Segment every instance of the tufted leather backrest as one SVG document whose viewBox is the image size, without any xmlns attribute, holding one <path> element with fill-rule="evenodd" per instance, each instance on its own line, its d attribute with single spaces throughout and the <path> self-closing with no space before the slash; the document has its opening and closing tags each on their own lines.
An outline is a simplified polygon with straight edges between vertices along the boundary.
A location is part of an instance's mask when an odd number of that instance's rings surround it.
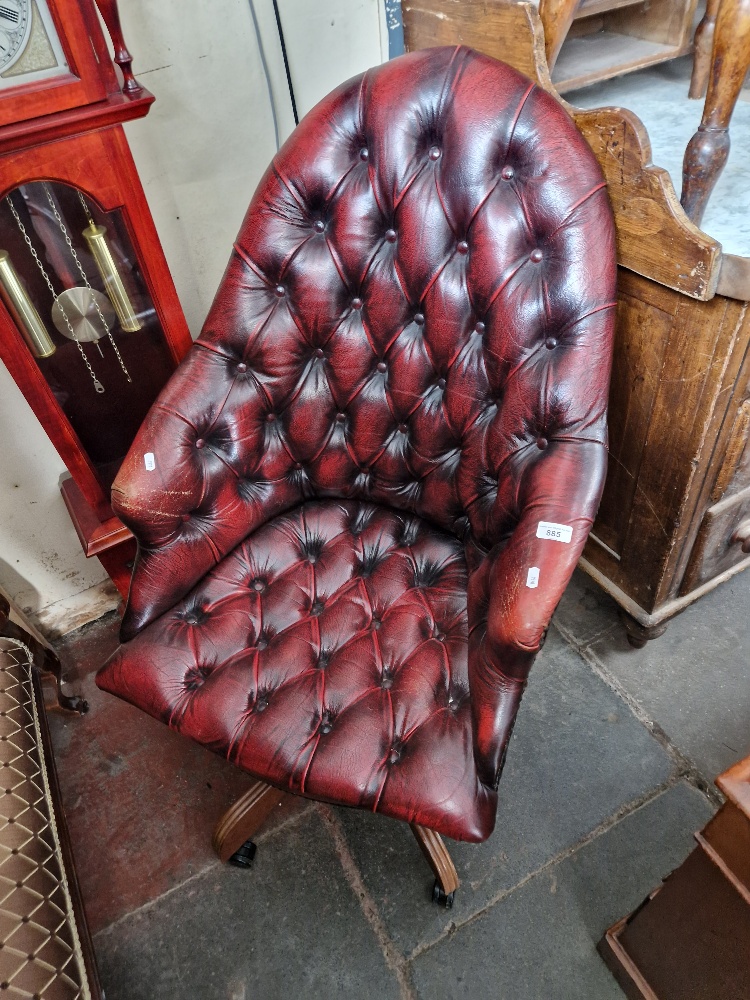
<svg viewBox="0 0 750 1000">
<path fill-rule="evenodd" d="M 509 536 L 527 504 L 555 486 L 554 468 L 588 468 L 583 514 L 597 504 L 603 473 L 614 292 L 613 226 L 602 175 L 588 147 L 559 103 L 512 68 L 463 47 L 419 50 L 343 84 L 309 113 L 276 157 L 255 194 L 203 333 L 148 415 L 113 487 L 113 507 L 140 542 L 123 632 L 125 639 L 176 602 L 222 557 L 267 519 L 311 496 L 362 499 L 416 512 L 486 552 Z"/>
</svg>

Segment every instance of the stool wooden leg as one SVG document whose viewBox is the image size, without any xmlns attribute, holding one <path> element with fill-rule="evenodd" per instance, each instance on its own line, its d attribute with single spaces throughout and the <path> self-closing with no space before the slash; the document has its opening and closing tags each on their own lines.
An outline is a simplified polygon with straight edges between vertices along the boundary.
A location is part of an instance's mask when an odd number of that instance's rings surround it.
<svg viewBox="0 0 750 1000">
<path fill-rule="evenodd" d="M 687 146 L 683 166 L 683 183 L 681 203 L 691 220 L 698 226 L 701 222 L 707 202 L 726 162 L 730 148 L 729 123 L 750 63 L 750 0 L 720 0 L 713 43 L 711 67 L 706 100 L 701 125 Z"/>
<path fill-rule="evenodd" d="M 539 14 L 543 26 L 545 38 L 545 50 L 550 73 L 557 59 L 561 47 L 567 35 L 581 0 L 540 0 L 539 7 Z"/>
<path fill-rule="evenodd" d="M 689 99 L 698 99 L 703 98 L 706 92 L 711 63 L 711 58 L 716 21 L 720 0 L 707 0 L 706 11 L 696 30 L 694 38 L 694 58 L 689 93 Z"/>
<path fill-rule="evenodd" d="M 222 862 L 229 861 L 252 837 L 260 828 L 273 811 L 285 797 L 285 793 L 261 781 L 255 781 L 245 794 L 238 799 L 223 815 L 215 828 L 212 840 L 213 847 Z"/>
<path fill-rule="evenodd" d="M 435 889 L 433 895 L 434 900 L 450 908 L 453 904 L 454 893 L 460 884 L 455 867 L 448 851 L 440 835 L 436 832 L 412 822 L 410 826 L 423 854 L 436 878 Z"/>
</svg>

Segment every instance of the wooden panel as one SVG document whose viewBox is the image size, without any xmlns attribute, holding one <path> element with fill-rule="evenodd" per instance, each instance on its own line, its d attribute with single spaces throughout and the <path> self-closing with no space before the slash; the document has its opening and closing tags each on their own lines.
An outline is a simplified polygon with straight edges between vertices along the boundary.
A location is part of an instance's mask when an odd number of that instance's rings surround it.
<svg viewBox="0 0 750 1000">
<path fill-rule="evenodd" d="M 716 815 L 696 838 L 701 847 L 720 868 L 750 905 L 750 818 L 741 809 L 729 802 L 724 804 Z"/>
<path fill-rule="evenodd" d="M 607 30 L 622 33 L 637 38 L 681 48 L 690 47 L 692 26 L 697 0 L 690 0 L 686 3 L 673 0 L 651 0 L 641 6 L 631 8 L 627 10 L 611 10 L 605 17 L 605 26 Z"/>
<path fill-rule="evenodd" d="M 746 399 L 738 409 L 730 433 L 730 437 L 712 493 L 712 503 L 716 503 L 726 495 L 728 496 L 737 491 L 737 485 L 744 486 L 750 479 L 750 450 L 748 446 L 748 438 L 750 434 L 750 401 Z"/>
<path fill-rule="evenodd" d="M 743 552 L 741 544 L 733 536 L 738 527 L 750 518 L 750 486 L 742 492 L 721 501 L 706 511 L 681 589 L 681 593 L 686 593 L 747 558 L 747 554 Z"/>
<path fill-rule="evenodd" d="M 605 174 L 616 222 L 619 265 L 693 298 L 707 300 L 714 295 L 720 271 L 721 245 L 694 226 L 683 212 L 667 171 L 652 165 L 650 143 L 641 121 L 625 109 L 578 110 L 562 102 L 591 146 Z M 544 38 L 537 10 L 531 3 L 508 3 L 504 0 L 403 0 L 405 42 L 408 50 L 438 45 L 463 43 L 511 64 L 560 99 L 552 86 L 544 52 Z"/>
<path fill-rule="evenodd" d="M 689 51 L 689 45 L 682 46 L 662 43 L 630 36 L 622 32 L 606 28 L 606 19 L 598 16 L 591 19 L 591 25 L 585 19 L 576 23 L 575 28 L 568 36 L 552 72 L 552 80 L 558 93 L 563 94 L 597 82 L 673 59 Z"/>
<path fill-rule="evenodd" d="M 619 275 L 617 320 L 609 410 L 610 453 L 607 479 L 594 533 L 620 556 L 628 522 L 625 512 L 630 511 L 637 486 L 643 452 L 664 361 L 664 353 L 669 340 L 674 315 L 662 306 L 673 307 L 674 303 L 659 295 L 661 288 L 621 269 Z M 657 296 L 663 300 L 657 304 L 654 300 Z"/>
</svg>

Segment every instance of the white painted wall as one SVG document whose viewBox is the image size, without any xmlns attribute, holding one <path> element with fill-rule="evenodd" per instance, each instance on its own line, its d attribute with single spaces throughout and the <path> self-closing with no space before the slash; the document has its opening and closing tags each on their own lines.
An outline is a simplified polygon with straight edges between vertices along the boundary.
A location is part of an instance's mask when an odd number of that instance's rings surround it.
<svg viewBox="0 0 750 1000">
<path fill-rule="evenodd" d="M 136 74 L 158 99 L 147 119 L 127 125 L 127 134 L 192 333 L 198 333 L 228 259 L 231 246 L 252 193 L 275 150 L 273 122 L 248 0 L 223 0 L 209 5 L 203 0 L 122 0 L 120 7 L 125 36 L 133 55 Z M 58 481 L 64 467 L 5 368 L 0 365 L 0 585 L 49 633 L 61 633 L 116 606 L 116 598 L 98 561 L 84 558 L 59 494 Z M 302 115 L 337 84 L 388 56 L 381 0 L 279 0 L 299 111 Z M 255 0 L 283 140 L 294 127 L 271 0 Z"/>
</svg>

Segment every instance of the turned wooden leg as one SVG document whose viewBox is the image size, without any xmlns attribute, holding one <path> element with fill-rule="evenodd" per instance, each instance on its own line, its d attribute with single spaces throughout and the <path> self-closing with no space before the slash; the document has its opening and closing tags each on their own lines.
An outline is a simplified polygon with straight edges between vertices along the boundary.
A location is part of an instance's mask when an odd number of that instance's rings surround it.
<svg viewBox="0 0 750 1000">
<path fill-rule="evenodd" d="M 451 857 L 440 835 L 436 832 L 412 822 L 410 827 L 436 879 L 433 895 L 433 900 L 450 908 L 453 904 L 454 894 L 460 883 Z"/>
<path fill-rule="evenodd" d="M 628 641 L 631 646 L 638 649 L 645 647 L 647 642 L 657 638 L 664 634 L 668 627 L 670 621 L 665 621 L 653 626 L 644 626 L 621 608 L 619 612 L 621 620 L 627 632 Z"/>
<path fill-rule="evenodd" d="M 581 0 L 540 0 L 539 7 L 539 14 L 543 25 L 545 40 L 545 48 L 548 66 L 551 72 L 559 54 L 560 49 L 567 35 Z"/>
<path fill-rule="evenodd" d="M 61 709 L 78 714 L 85 714 L 90 706 L 82 697 L 66 695 L 62 690 L 62 667 L 59 659 L 53 650 L 41 642 L 32 634 L 10 620 L 10 602 L 0 593 L 0 636 L 22 643 L 31 652 L 33 664 L 40 673 L 46 676 L 51 676 L 54 680 L 57 704 Z"/>
<path fill-rule="evenodd" d="M 691 220 L 698 226 L 701 222 L 708 200 L 726 162 L 730 148 L 729 123 L 750 63 L 750 0 L 721 0 L 717 15 L 706 101 L 701 124 L 689 143 L 684 158 L 681 203 Z"/>
<path fill-rule="evenodd" d="M 248 866 L 255 852 L 254 845 L 246 846 L 253 836 L 285 797 L 285 793 L 261 781 L 255 781 L 245 794 L 238 799 L 223 815 L 215 828 L 212 840 L 213 847 L 222 862 L 230 861 L 241 851 L 241 856 L 236 858 L 235 863 L 241 866 Z"/>
<path fill-rule="evenodd" d="M 714 32 L 720 0 L 707 0 L 706 11 L 696 30 L 694 38 L 694 58 L 689 93 L 689 99 L 699 99 L 705 96 L 710 71 Z"/>
</svg>

